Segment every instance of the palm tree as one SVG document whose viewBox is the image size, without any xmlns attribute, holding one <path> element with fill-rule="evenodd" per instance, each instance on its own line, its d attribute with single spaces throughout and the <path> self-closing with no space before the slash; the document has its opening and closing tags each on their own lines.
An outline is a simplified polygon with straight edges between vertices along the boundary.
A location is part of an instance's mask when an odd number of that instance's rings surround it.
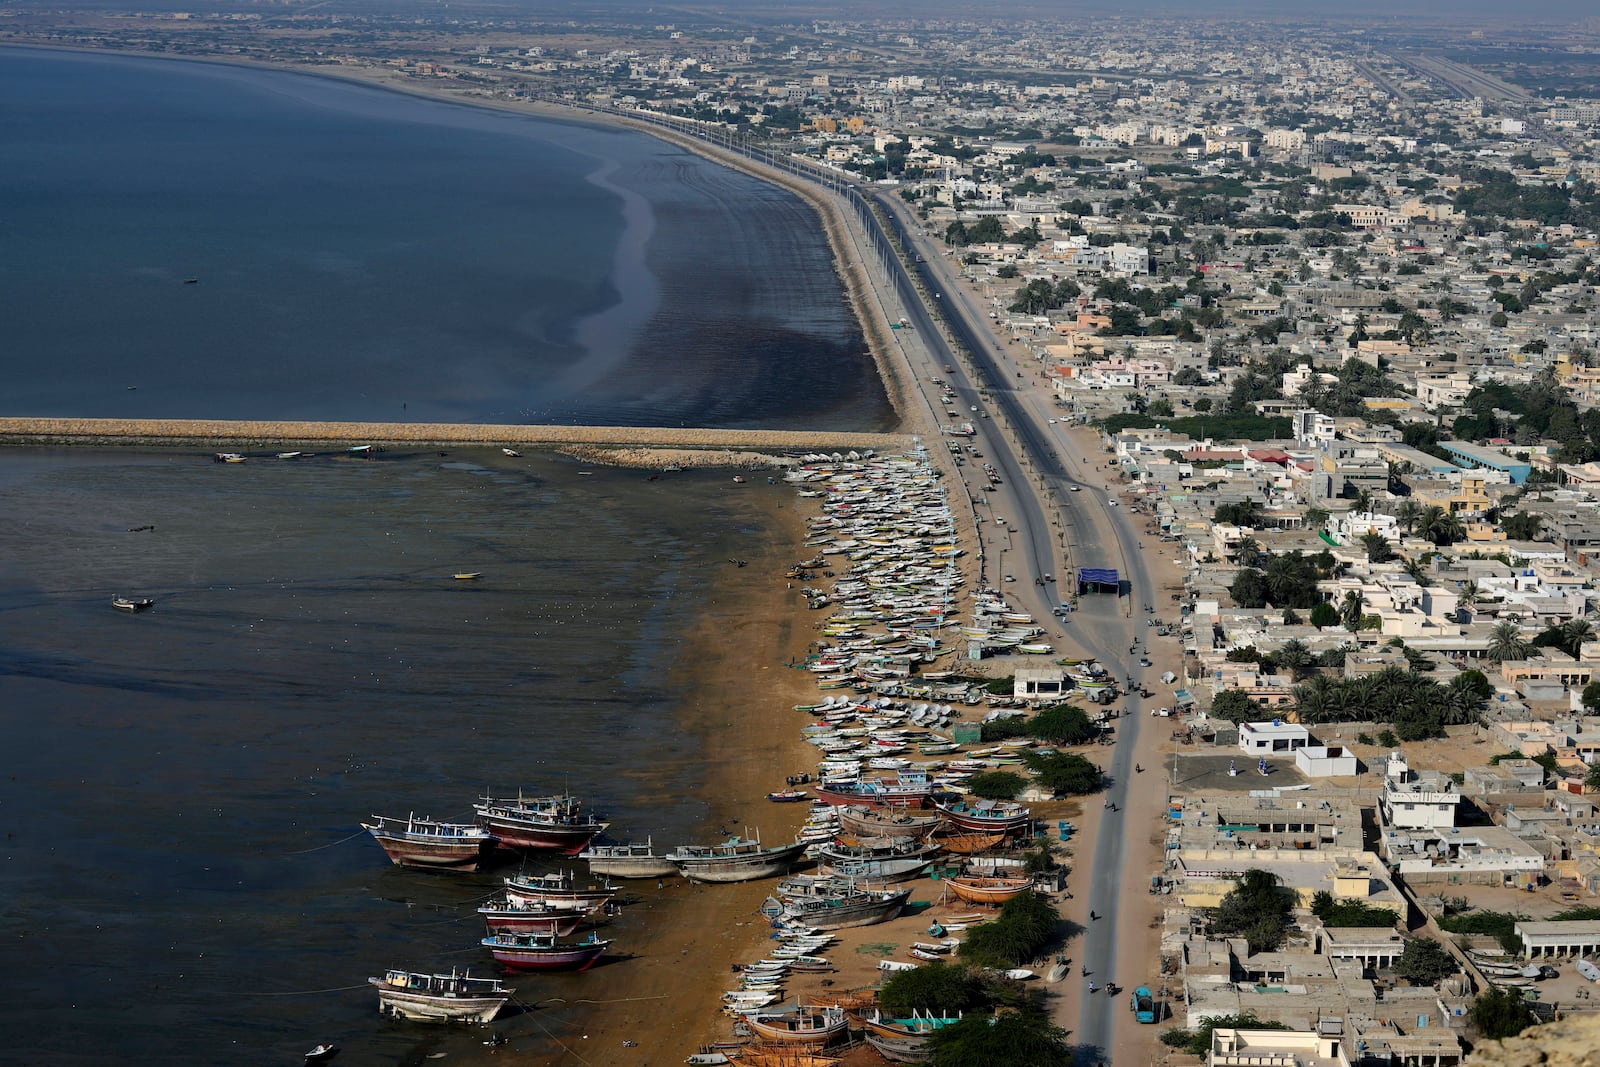
<svg viewBox="0 0 1600 1067">
<path fill-rule="evenodd" d="M 1293 687 L 1293 693 L 1300 722 L 1309 724 L 1327 720 L 1336 708 L 1338 684 L 1325 675 L 1318 674 L 1313 676 L 1304 683 Z"/>
<path fill-rule="evenodd" d="M 1487 658 L 1496 663 L 1525 659 L 1530 651 L 1531 645 L 1523 636 L 1518 624 L 1508 620 L 1498 624 L 1491 630 L 1487 652 Z"/>
<path fill-rule="evenodd" d="M 1443 725 L 1462 725 L 1476 720 L 1483 701 L 1477 692 L 1470 676 L 1460 673 L 1445 687 L 1446 707 Z"/>
<path fill-rule="evenodd" d="M 1408 499 L 1401 502 L 1395 510 L 1395 516 L 1407 535 L 1411 534 L 1423 509 L 1413 500 Z"/>
<path fill-rule="evenodd" d="M 1465 532 L 1458 517 L 1437 506 L 1430 506 L 1423 511 L 1417 522 L 1417 530 L 1425 538 L 1437 546 L 1443 547 L 1464 538 Z"/>
<path fill-rule="evenodd" d="M 1576 618 L 1561 625 L 1562 639 L 1562 648 L 1576 659 L 1579 655 L 1583 644 L 1594 640 L 1596 635 L 1594 627 L 1588 620 L 1581 618 Z"/>
<path fill-rule="evenodd" d="M 1407 560 L 1403 566 L 1403 570 L 1416 581 L 1419 586 L 1426 587 L 1431 583 L 1431 574 L 1428 567 L 1422 560 L 1413 558 Z"/>
<path fill-rule="evenodd" d="M 1304 677 L 1314 664 L 1314 656 L 1303 642 L 1296 638 L 1288 640 L 1272 656 L 1274 663 L 1281 669 L 1288 670 L 1296 681 Z"/>
<path fill-rule="evenodd" d="M 1368 531 L 1359 539 L 1363 545 L 1368 561 L 1372 563 L 1384 563 L 1392 559 L 1394 554 L 1390 548 L 1388 540 L 1381 533 L 1374 529 Z"/>
<path fill-rule="evenodd" d="M 1255 568 L 1260 566 L 1266 555 L 1255 538 L 1250 536 L 1245 536 L 1240 538 L 1238 545 L 1238 558 L 1241 566 Z"/>
<path fill-rule="evenodd" d="M 1373 496 L 1370 490 L 1362 487 L 1357 493 L 1354 499 L 1354 512 L 1361 514 L 1370 514 L 1373 506 Z"/>
<path fill-rule="evenodd" d="M 1353 590 L 1346 593 L 1342 601 L 1339 609 L 1341 624 L 1352 633 L 1356 633 L 1360 629 L 1364 604 L 1364 598 L 1360 591 Z"/>
</svg>

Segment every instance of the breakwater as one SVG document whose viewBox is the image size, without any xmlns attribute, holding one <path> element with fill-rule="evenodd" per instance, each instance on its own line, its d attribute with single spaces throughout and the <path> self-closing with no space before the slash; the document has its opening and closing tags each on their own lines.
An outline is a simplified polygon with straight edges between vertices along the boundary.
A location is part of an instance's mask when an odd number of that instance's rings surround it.
<svg viewBox="0 0 1600 1067">
<path fill-rule="evenodd" d="M 136 445 L 230 447 L 240 448 L 297 445 L 479 445 L 504 447 L 621 446 L 636 448 L 713 449 L 773 451 L 901 450 L 911 445 L 910 435 L 865 433 L 614 426 L 582 426 L 487 424 L 192 420 L 162 419 L 158 420 L 0 417 L 0 444 L 55 445 Z"/>
</svg>

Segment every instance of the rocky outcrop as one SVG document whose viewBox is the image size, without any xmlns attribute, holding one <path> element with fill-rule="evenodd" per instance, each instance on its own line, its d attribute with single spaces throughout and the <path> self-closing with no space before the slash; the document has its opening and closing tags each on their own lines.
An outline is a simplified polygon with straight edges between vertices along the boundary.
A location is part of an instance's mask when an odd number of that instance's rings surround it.
<svg viewBox="0 0 1600 1067">
<path fill-rule="evenodd" d="M 1464 1063 L 1473 1067 L 1600 1067 L 1600 1016 L 1585 1015 L 1533 1027 L 1518 1036 L 1498 1041 L 1481 1042 Z"/>
</svg>

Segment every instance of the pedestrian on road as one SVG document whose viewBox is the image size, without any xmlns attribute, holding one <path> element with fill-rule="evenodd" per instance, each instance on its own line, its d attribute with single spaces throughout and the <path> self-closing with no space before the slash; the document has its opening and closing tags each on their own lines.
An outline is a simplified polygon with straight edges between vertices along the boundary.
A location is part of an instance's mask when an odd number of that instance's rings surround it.
<svg viewBox="0 0 1600 1067">
<path fill-rule="evenodd" d="M 1089 993 L 1093 994 L 1097 991 L 1097 987 L 1095 983 L 1091 980 L 1089 983 Z"/>
<path fill-rule="evenodd" d="M 1091 921 L 1097 921 L 1099 917 L 1092 909 L 1089 914 Z"/>
</svg>

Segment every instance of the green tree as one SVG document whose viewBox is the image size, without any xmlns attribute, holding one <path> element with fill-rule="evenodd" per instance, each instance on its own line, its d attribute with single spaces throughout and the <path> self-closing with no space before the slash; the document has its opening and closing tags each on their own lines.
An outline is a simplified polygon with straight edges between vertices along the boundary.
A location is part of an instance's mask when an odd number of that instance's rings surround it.
<svg viewBox="0 0 1600 1067">
<path fill-rule="evenodd" d="M 1398 976 L 1415 984 L 1434 985 L 1445 978 L 1456 973 L 1458 968 L 1454 959 L 1440 943 L 1428 937 L 1407 938 L 1404 949 L 1393 965 L 1393 969 Z"/>
<path fill-rule="evenodd" d="M 1023 762 L 1034 775 L 1038 784 L 1055 795 L 1083 795 L 1099 791 L 1104 785 L 1103 775 L 1100 769 L 1084 757 L 1074 753 L 1052 753 L 1024 752 Z"/>
<path fill-rule="evenodd" d="M 1584 707 L 1592 711 L 1600 708 L 1600 679 L 1586 685 L 1582 691 L 1581 700 Z"/>
<path fill-rule="evenodd" d="M 1512 660 L 1521 660 L 1526 658 L 1531 649 L 1531 643 L 1524 638 L 1518 625 L 1510 620 L 1496 624 L 1490 632 L 1486 654 L 1487 658 L 1496 663 Z"/>
<path fill-rule="evenodd" d="M 1339 613 L 1333 606 L 1326 602 L 1320 602 L 1311 609 L 1309 618 L 1310 624 L 1314 626 L 1320 630 L 1339 623 Z"/>
<path fill-rule="evenodd" d="M 1041 711 L 1027 722 L 1028 732 L 1033 736 L 1058 745 L 1072 746 L 1085 744 L 1096 739 L 1101 732 L 1099 727 L 1092 723 L 1083 709 L 1069 705 L 1057 705 Z"/>
<path fill-rule="evenodd" d="M 1370 530 L 1359 538 L 1363 545 L 1369 562 L 1374 563 L 1384 563 L 1393 559 L 1395 555 L 1387 538 L 1375 530 Z"/>
<path fill-rule="evenodd" d="M 1279 669 L 1288 671 L 1295 681 L 1299 681 L 1309 673 L 1314 666 L 1315 658 L 1306 645 L 1297 638 L 1291 638 L 1273 654 L 1273 661 Z"/>
<path fill-rule="evenodd" d="M 895 1017 L 908 1017 L 915 1011 L 943 1013 L 965 1012 L 984 1005 L 986 1000 L 980 978 L 972 969 L 963 964 L 938 961 L 911 970 L 891 972 L 878 993 L 878 1005 L 888 1015 Z"/>
<path fill-rule="evenodd" d="M 1282 885 L 1278 876 L 1264 870 L 1252 868 L 1244 872 L 1233 888 L 1211 912 L 1211 933 L 1219 937 L 1244 936 L 1252 953 L 1275 951 L 1282 942 L 1290 926 L 1294 895 Z"/>
<path fill-rule="evenodd" d="M 1486 991 L 1475 998 L 1468 1012 L 1468 1016 L 1473 1025 L 1484 1038 L 1494 1040 L 1515 1036 L 1537 1021 L 1532 1012 L 1523 1001 L 1518 991 L 1494 988 Z"/>
<path fill-rule="evenodd" d="M 967 791 L 972 794 L 981 798 L 995 800 L 1012 800 L 1022 792 L 1027 783 L 1020 775 L 1006 771 L 992 771 L 974 775 L 967 783 Z"/>
<path fill-rule="evenodd" d="M 1364 606 L 1364 596 L 1359 590 L 1351 590 L 1346 593 L 1341 603 L 1339 610 L 1340 621 L 1344 628 L 1355 634 L 1360 630 L 1362 622 L 1362 613 Z"/>
<path fill-rule="evenodd" d="M 1241 690 L 1229 689 L 1215 695 L 1210 712 L 1210 716 L 1235 723 L 1259 720 L 1264 713 L 1264 709 Z"/>
<path fill-rule="evenodd" d="M 1055 939 L 1059 913 L 1054 906 L 1033 892 L 1025 892 L 1005 902 L 997 919 L 969 930 L 958 951 L 960 958 L 977 966 L 998 969 L 1016 967 L 1037 957 L 1041 950 Z"/>
<path fill-rule="evenodd" d="M 1245 527 L 1253 527 L 1259 525 L 1263 514 L 1261 506 L 1257 501 L 1248 500 L 1223 504 L 1216 508 L 1213 515 L 1213 523 L 1225 523 Z"/>
<path fill-rule="evenodd" d="M 1584 781 L 1585 789 L 1590 792 L 1600 792 L 1600 760 L 1589 765 Z"/>
<path fill-rule="evenodd" d="M 1066 1041 L 1066 1033 L 1053 1025 L 1044 1013 L 1034 1010 L 1024 1010 L 1001 1015 L 969 1014 L 956 1023 L 936 1030 L 926 1041 L 934 1067 L 1067 1067 L 1072 1060 Z"/>
<path fill-rule="evenodd" d="M 1500 525 L 1510 540 L 1529 541 L 1537 539 L 1543 525 L 1543 519 L 1538 515 L 1524 510 L 1502 518 Z"/>
<path fill-rule="evenodd" d="M 1465 532 L 1459 518 L 1439 506 L 1431 506 L 1424 509 L 1417 521 L 1417 530 L 1420 535 L 1437 546 L 1443 547 L 1465 538 Z"/>
</svg>

